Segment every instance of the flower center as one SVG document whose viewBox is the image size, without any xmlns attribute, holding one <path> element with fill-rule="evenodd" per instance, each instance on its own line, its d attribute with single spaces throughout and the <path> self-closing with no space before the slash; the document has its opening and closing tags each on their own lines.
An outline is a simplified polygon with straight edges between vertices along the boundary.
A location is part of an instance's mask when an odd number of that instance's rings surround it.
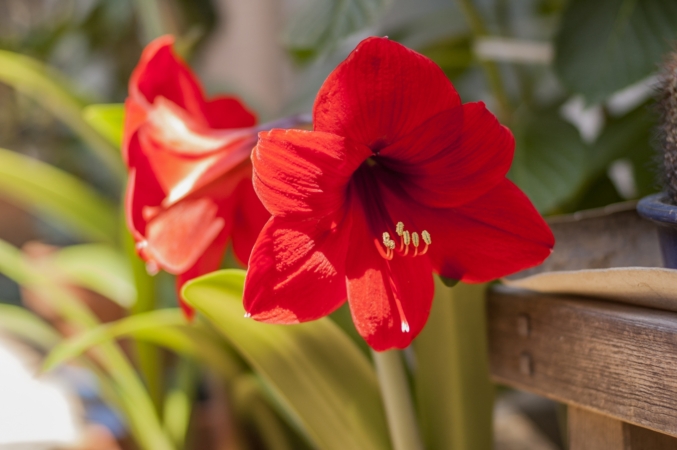
<svg viewBox="0 0 677 450">
<path fill-rule="evenodd" d="M 420 235 L 416 232 L 412 232 L 405 230 L 403 222 L 399 221 L 396 225 L 396 233 L 399 238 L 399 245 L 390 237 L 390 233 L 386 231 L 382 233 L 382 243 L 375 239 L 374 242 L 376 247 L 382 257 L 387 260 L 392 260 L 396 252 L 402 256 L 409 256 L 413 257 L 425 255 L 431 243 L 431 235 L 427 230 L 423 230 Z M 425 247 L 419 249 L 422 240 Z M 413 247 L 410 251 L 410 246 Z"/>
</svg>

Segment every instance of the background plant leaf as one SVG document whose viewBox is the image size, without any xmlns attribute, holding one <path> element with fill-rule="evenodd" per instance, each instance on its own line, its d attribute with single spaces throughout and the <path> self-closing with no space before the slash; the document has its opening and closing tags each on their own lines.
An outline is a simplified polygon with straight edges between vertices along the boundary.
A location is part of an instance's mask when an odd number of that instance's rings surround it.
<svg viewBox="0 0 677 450">
<path fill-rule="evenodd" d="M 308 59 L 331 49 L 342 39 L 370 25 L 391 2 L 391 0 L 307 0 L 291 21 L 285 33 L 285 41 L 288 48 L 301 60 Z"/>
<path fill-rule="evenodd" d="M 119 177 L 125 173 L 119 153 L 114 146 L 110 143 L 84 120 L 82 115 L 86 101 L 73 94 L 73 90 L 65 78 L 53 69 L 46 66 L 39 61 L 26 56 L 7 51 L 0 50 L 0 81 L 5 83 L 39 103 L 67 125 L 86 143 L 88 148 L 110 169 Z"/>
<path fill-rule="evenodd" d="M 117 233 L 117 218 L 114 206 L 79 179 L 48 164 L 12 151 L 0 149 L 0 194 L 21 204 L 49 214 L 70 226 L 76 235 L 91 240 L 115 242 Z"/>
<path fill-rule="evenodd" d="M 291 416 L 296 418 L 313 442 L 321 449 L 342 449 L 352 448 L 381 450 L 390 448 L 386 421 L 374 371 L 366 357 L 330 319 L 323 319 L 294 326 L 272 325 L 245 319 L 241 300 L 245 272 L 240 270 L 222 270 L 193 280 L 184 286 L 183 295 L 191 305 L 208 318 L 274 391 Z"/>
<path fill-rule="evenodd" d="M 120 148 L 122 141 L 124 118 L 124 104 L 93 104 L 85 107 L 82 112 L 85 121 L 102 136 L 106 138 L 109 142 L 117 148 Z"/>
<path fill-rule="evenodd" d="M 556 110 L 537 113 L 523 113 L 512 128 L 516 142 L 515 155 L 509 176 L 528 196 L 541 213 L 548 213 L 575 195 L 585 181 L 589 162 L 589 150 L 575 127 L 559 117 Z"/>
<path fill-rule="evenodd" d="M 51 263 L 57 270 L 79 285 L 98 293 L 114 301 L 124 308 L 129 308 L 136 302 L 136 291 L 132 279 L 132 275 L 126 262 L 125 257 L 112 247 L 100 244 L 83 244 L 63 248 L 51 255 Z"/>
<path fill-rule="evenodd" d="M 485 285 L 470 285 L 461 283 L 452 289 L 446 286 L 435 276 L 435 296 L 429 320 L 424 329 L 412 344 L 416 355 L 417 369 L 413 375 L 422 433 L 426 448 L 432 450 L 489 450 L 493 448 L 492 435 L 493 386 L 489 378 L 484 301 Z"/>
<path fill-rule="evenodd" d="M 654 72 L 657 66 L 677 38 L 677 2 L 670 0 L 572 0 L 565 11 L 556 40 L 555 68 L 562 82 L 574 92 L 583 94 L 589 103 L 605 100 L 610 94 L 637 82 Z"/>
</svg>

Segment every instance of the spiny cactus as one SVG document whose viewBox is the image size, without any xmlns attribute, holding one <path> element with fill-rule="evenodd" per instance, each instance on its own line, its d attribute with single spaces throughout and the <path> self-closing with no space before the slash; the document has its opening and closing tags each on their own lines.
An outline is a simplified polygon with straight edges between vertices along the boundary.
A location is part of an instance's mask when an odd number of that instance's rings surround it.
<svg viewBox="0 0 677 450">
<path fill-rule="evenodd" d="M 663 155 L 664 183 L 669 200 L 672 204 L 677 205 L 677 50 L 670 53 L 667 57 L 663 65 L 660 79 L 659 90 L 658 107 L 661 117 L 659 128 L 660 145 Z"/>
</svg>

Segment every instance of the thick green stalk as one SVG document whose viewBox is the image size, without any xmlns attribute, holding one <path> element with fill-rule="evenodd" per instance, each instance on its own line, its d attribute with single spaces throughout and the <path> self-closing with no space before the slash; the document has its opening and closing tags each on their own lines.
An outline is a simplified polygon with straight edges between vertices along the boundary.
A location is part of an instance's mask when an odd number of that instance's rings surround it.
<svg viewBox="0 0 677 450">
<path fill-rule="evenodd" d="M 372 352 L 389 427 L 390 435 L 394 450 L 422 450 L 423 448 L 408 382 L 400 352 L 395 350 L 383 352 Z"/>
<path fill-rule="evenodd" d="M 436 276 L 436 290 L 430 317 L 425 327 L 413 344 L 417 368 L 414 378 L 418 411 L 422 426 L 422 434 L 427 450 L 490 450 L 492 446 L 492 415 L 494 388 L 489 377 L 484 297 L 486 285 L 470 285 L 459 283 L 455 288 L 447 288 Z"/>
</svg>

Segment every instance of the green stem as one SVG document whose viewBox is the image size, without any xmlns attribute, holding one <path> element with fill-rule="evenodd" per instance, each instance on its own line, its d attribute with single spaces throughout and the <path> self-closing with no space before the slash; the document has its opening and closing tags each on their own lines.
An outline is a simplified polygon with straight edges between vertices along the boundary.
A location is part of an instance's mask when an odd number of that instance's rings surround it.
<svg viewBox="0 0 677 450">
<path fill-rule="evenodd" d="M 388 421 L 390 434 L 394 450 L 422 450 L 423 447 L 413 406 L 410 390 L 400 353 L 401 352 L 394 350 L 383 352 L 371 351 L 374 361 Z"/>
<path fill-rule="evenodd" d="M 507 93 L 503 85 L 501 75 L 497 64 L 492 61 L 479 61 L 486 75 L 490 88 L 499 104 L 501 120 L 505 123 L 509 123 L 512 115 L 512 110 Z M 471 0 L 457 0 L 459 5 L 469 24 L 475 38 L 487 36 L 489 35 L 488 31 L 480 14 L 473 4 Z"/>
</svg>

